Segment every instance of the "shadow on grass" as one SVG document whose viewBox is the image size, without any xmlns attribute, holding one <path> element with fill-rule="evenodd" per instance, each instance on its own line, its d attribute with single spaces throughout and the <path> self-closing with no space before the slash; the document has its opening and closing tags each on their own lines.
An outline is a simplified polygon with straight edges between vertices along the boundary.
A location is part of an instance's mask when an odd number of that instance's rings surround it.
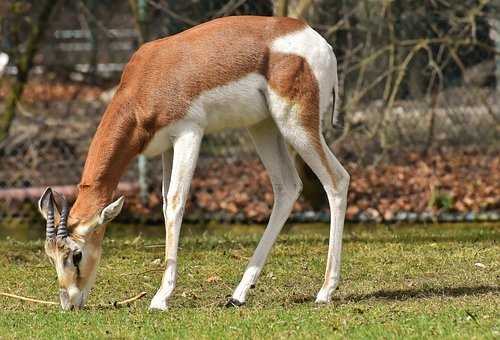
<svg viewBox="0 0 500 340">
<path fill-rule="evenodd" d="M 356 303 L 374 299 L 397 301 L 404 301 L 414 299 L 420 299 L 436 297 L 459 297 L 471 295 L 479 295 L 491 293 L 500 293 L 500 286 L 494 286 L 480 285 L 482 286 L 468 287 L 451 287 L 429 288 L 398 290 L 381 290 L 366 294 L 353 294 L 345 296 L 334 296 L 332 301 L 336 304 Z M 310 303 L 315 300 L 315 296 L 299 294 L 291 297 L 290 301 L 297 304 Z"/>
<path fill-rule="evenodd" d="M 381 290 L 366 294 L 353 294 L 345 296 L 334 296 L 332 301 L 334 305 L 342 305 L 350 303 L 357 303 L 372 300 L 403 301 L 436 297 L 461 297 L 470 295 L 475 296 L 491 293 L 500 294 L 500 286 L 492 286 L 482 285 L 473 287 L 453 287 L 431 288 L 412 289 L 402 290 Z M 104 303 L 86 306 L 83 310 L 92 311 L 117 310 L 122 308 L 129 309 L 137 309 L 141 310 L 145 307 L 139 306 L 134 303 L 119 305 L 115 303 Z M 287 303 L 298 304 L 309 304 L 314 302 L 316 296 L 305 294 L 295 294 L 286 299 Z M 226 309 L 227 296 L 226 298 L 217 298 L 208 306 L 213 306 L 217 308 Z M 192 300 L 183 302 L 178 308 L 190 308 L 197 309 L 201 307 L 198 302 Z M 57 309 L 59 306 L 52 306 Z"/>
<path fill-rule="evenodd" d="M 367 300 L 376 299 L 402 301 L 414 299 L 437 297 L 459 297 L 471 295 L 479 295 L 491 293 L 500 293 L 500 286 L 494 286 L 480 285 L 482 286 L 468 287 L 449 287 L 429 288 L 398 290 L 382 290 L 366 294 L 354 294 L 345 296 L 335 300 L 342 302 L 361 302 Z"/>
<path fill-rule="evenodd" d="M 498 239 L 498 234 L 494 233 L 489 234 L 479 235 L 476 234 L 470 235 L 442 236 L 431 235 L 425 236 L 419 236 L 415 235 L 399 237 L 395 234 L 395 237 L 363 237 L 349 236 L 345 239 L 344 243 L 398 243 L 411 244 L 434 243 L 448 243 L 452 242 L 467 243 L 471 243 L 483 241 L 492 241 Z"/>
</svg>

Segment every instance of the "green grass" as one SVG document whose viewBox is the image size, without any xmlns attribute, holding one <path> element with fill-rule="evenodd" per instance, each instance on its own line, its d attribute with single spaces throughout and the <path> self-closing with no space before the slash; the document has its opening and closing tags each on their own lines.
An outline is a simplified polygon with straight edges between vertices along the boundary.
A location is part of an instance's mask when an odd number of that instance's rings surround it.
<svg viewBox="0 0 500 340">
<path fill-rule="evenodd" d="M 164 255 L 162 247 L 150 247 L 163 242 L 159 237 L 124 237 L 112 231 L 106 240 L 97 284 L 88 303 L 102 305 L 75 312 L 63 312 L 52 306 L 34 305 L 0 296 L 0 338 L 55 337 L 171 338 L 339 338 L 500 338 L 500 301 L 500 224 L 455 225 L 392 227 L 348 227 L 345 233 L 341 284 L 330 306 L 316 306 L 313 301 L 315 294 L 321 286 L 327 251 L 327 226 L 295 226 L 281 236 L 256 288 L 251 291 L 246 307 L 227 309 L 223 305 L 240 278 L 247 262 L 260 237 L 261 228 L 248 228 L 248 232 L 228 227 L 216 232 L 207 231 L 201 234 L 186 233 L 181 240 L 178 284 L 168 312 L 149 312 L 146 308 L 161 279 L 161 266 L 151 263 Z M 0 290 L 55 301 L 56 297 L 55 274 L 44 255 L 41 241 L 20 242 L 9 239 L 0 241 Z M 149 296 L 128 307 L 114 309 L 103 305 L 133 295 L 145 289 Z M 477 261 L 484 264 L 485 268 L 476 266 Z"/>
</svg>

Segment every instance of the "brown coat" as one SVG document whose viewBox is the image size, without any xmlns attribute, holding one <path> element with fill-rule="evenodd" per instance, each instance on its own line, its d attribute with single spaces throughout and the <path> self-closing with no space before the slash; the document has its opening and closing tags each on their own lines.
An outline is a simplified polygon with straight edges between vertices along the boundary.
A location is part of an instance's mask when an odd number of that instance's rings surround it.
<svg viewBox="0 0 500 340">
<path fill-rule="evenodd" d="M 270 52 L 270 43 L 280 36 L 305 28 L 306 24 L 296 19 L 286 18 L 245 16 L 216 19 L 173 36 L 146 43 L 134 54 L 124 70 L 119 88 L 104 114 L 90 147 L 79 187 L 79 194 L 70 214 L 72 220 L 87 220 L 110 202 L 114 191 L 122 174 L 132 159 L 143 151 L 158 130 L 183 118 L 193 100 L 202 92 L 238 79 L 253 71 L 265 76 L 273 89 L 284 97 L 301 101 L 302 106 L 310 107 L 303 112 L 316 112 L 313 116 L 304 117 L 304 126 L 309 130 L 314 141 L 319 144 L 318 87 L 306 61 L 302 57 Z M 310 85 L 297 89 L 298 83 Z M 294 78 L 299 73 L 302 79 Z"/>
</svg>

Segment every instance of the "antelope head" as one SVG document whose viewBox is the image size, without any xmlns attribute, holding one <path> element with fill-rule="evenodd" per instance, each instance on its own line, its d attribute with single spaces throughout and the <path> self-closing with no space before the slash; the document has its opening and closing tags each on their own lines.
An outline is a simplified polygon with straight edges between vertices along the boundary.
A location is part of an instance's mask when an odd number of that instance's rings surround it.
<svg viewBox="0 0 500 340">
<path fill-rule="evenodd" d="M 68 204 L 64 196 L 54 191 L 48 187 L 39 200 L 39 210 L 46 220 L 46 230 L 45 251 L 50 261 L 55 267 L 58 279 L 61 308 L 68 310 L 79 309 L 83 307 L 96 277 L 97 266 L 101 256 L 101 245 L 104 230 L 103 226 L 108 223 L 118 215 L 123 205 L 123 196 L 110 204 L 86 221 L 82 221 L 69 218 L 70 224 L 68 226 L 69 209 Z"/>
</svg>

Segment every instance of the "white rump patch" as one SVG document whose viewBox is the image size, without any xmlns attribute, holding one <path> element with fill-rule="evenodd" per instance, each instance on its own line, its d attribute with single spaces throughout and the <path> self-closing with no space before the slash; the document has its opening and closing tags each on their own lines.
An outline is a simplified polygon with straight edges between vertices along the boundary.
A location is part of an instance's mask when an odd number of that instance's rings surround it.
<svg viewBox="0 0 500 340">
<path fill-rule="evenodd" d="M 320 94 L 320 101 L 319 106 L 321 115 L 324 114 L 332 102 L 332 94 L 334 78 L 337 71 L 336 62 L 336 58 L 333 52 L 332 48 L 324 38 L 310 27 L 306 27 L 305 29 L 285 35 L 274 40 L 271 46 L 271 51 L 287 54 L 293 54 L 303 57 L 308 63 L 318 83 Z"/>
</svg>

